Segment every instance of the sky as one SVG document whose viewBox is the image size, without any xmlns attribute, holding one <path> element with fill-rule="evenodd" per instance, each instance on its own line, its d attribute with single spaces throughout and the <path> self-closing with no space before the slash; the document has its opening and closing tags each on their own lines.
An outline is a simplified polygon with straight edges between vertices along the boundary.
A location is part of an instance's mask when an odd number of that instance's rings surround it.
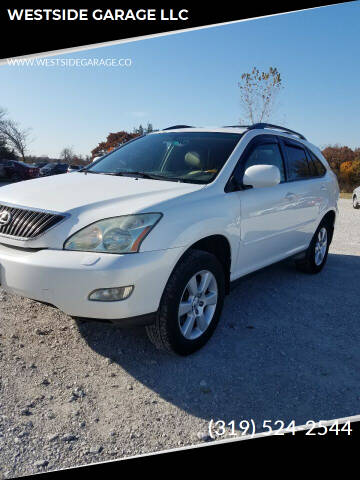
<svg viewBox="0 0 360 480">
<path fill-rule="evenodd" d="M 76 59 L 89 58 L 131 58 L 131 67 L 86 67 L 0 66 L 0 107 L 5 108 L 9 116 L 25 128 L 31 127 L 30 154 L 58 157 L 64 147 L 71 146 L 76 153 L 86 155 L 112 132 L 132 129 L 140 124 L 152 123 L 156 129 L 176 124 L 187 124 L 197 126 L 217 126 L 238 124 L 241 115 L 238 83 L 242 73 L 251 71 L 254 66 L 266 71 L 270 66 L 277 67 L 282 77 L 283 89 L 280 95 L 278 107 L 271 120 L 303 133 L 311 142 L 321 147 L 331 144 L 347 145 L 353 148 L 360 145 L 360 86 L 359 37 L 360 1 L 325 7 L 236 23 L 78 52 L 50 58 Z"/>
</svg>

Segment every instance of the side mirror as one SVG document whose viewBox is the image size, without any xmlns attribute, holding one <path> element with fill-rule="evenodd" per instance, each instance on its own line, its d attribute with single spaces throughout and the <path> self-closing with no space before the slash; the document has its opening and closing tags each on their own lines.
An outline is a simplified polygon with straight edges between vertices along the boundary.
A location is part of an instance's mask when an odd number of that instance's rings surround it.
<svg viewBox="0 0 360 480">
<path fill-rule="evenodd" d="M 254 165 L 246 169 L 243 178 L 243 184 L 246 186 L 251 186 L 254 188 L 260 188 L 274 186 L 280 183 L 281 177 L 279 168 L 273 165 Z"/>
</svg>

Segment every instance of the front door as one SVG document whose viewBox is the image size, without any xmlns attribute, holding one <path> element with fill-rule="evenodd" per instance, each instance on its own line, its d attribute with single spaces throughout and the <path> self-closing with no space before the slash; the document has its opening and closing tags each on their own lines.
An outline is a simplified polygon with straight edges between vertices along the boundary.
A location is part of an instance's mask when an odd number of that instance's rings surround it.
<svg viewBox="0 0 360 480">
<path fill-rule="evenodd" d="M 239 192 L 241 217 L 241 225 L 240 244 L 237 265 L 237 277 L 275 262 L 286 256 L 295 247 L 294 242 L 293 229 L 294 225 L 293 196 L 286 181 L 285 163 L 279 141 L 275 135 L 260 135 L 252 140 L 246 148 L 234 173 L 241 183 L 245 169 L 253 165 L 260 164 L 276 165 L 279 169 L 281 176 L 281 182 L 275 186 L 260 188 L 247 188 Z"/>
</svg>

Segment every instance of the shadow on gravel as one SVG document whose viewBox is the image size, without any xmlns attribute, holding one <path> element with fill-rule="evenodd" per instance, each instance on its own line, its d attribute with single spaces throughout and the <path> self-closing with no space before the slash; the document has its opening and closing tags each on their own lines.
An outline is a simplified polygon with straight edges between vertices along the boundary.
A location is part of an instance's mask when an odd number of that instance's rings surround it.
<svg viewBox="0 0 360 480">
<path fill-rule="evenodd" d="M 360 413 L 360 326 L 359 322 L 360 300 L 360 256 L 329 254 L 328 264 L 320 274 L 313 276 L 297 272 L 292 262 L 286 261 L 238 280 L 226 300 L 222 318 L 214 335 L 205 348 L 190 357 L 183 358 L 171 356 L 156 350 L 149 342 L 143 329 L 121 329 L 109 325 L 90 322 L 78 323 L 79 330 L 91 348 L 105 357 L 110 357 L 138 381 L 156 392 L 165 400 L 199 418 L 233 420 L 254 419 L 259 427 L 265 419 L 289 421 L 293 419 L 300 425 L 309 420 L 332 419 Z"/>
</svg>

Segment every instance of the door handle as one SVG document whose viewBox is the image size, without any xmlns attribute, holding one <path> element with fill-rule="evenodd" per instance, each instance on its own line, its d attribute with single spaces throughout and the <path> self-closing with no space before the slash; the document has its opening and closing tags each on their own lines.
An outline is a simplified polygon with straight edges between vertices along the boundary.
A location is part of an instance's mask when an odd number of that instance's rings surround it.
<svg viewBox="0 0 360 480">
<path fill-rule="evenodd" d="M 323 191 L 326 191 L 327 189 L 325 185 L 324 184 L 319 188 Z"/>
</svg>

